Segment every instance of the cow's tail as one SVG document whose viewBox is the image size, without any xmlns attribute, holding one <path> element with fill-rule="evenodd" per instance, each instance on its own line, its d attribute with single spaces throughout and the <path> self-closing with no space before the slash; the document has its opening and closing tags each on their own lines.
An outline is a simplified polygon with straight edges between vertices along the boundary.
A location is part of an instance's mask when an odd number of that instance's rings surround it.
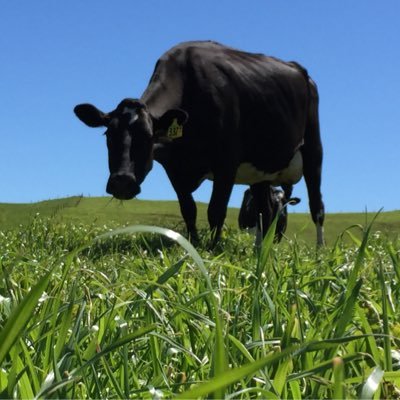
<svg viewBox="0 0 400 400">
<path fill-rule="evenodd" d="M 324 206 L 321 193 L 321 181 L 323 150 L 320 134 L 319 111 L 319 98 L 317 85 L 309 76 L 306 70 L 302 67 L 300 68 L 305 78 L 307 83 L 308 99 L 306 121 L 304 139 L 304 143 L 301 149 L 303 157 L 303 172 L 308 191 L 310 209 L 313 220 L 317 228 L 317 243 L 320 245 L 324 243 L 323 225 L 324 219 Z"/>
</svg>

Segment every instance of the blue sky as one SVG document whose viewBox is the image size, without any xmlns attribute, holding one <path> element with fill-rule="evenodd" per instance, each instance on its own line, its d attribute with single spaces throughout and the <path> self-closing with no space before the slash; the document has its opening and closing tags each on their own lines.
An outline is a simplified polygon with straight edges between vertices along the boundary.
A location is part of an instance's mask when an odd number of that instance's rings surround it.
<svg viewBox="0 0 400 400">
<path fill-rule="evenodd" d="M 96 196 L 104 195 L 108 172 L 105 140 L 100 129 L 89 129 L 74 117 L 73 108 L 77 103 L 90 102 L 105 110 L 112 110 L 124 97 L 139 97 L 145 89 L 158 57 L 176 43 L 188 40 L 211 39 L 248 51 L 260 52 L 287 60 L 296 60 L 305 66 L 319 87 L 321 128 L 324 147 L 323 185 L 322 189 L 327 212 L 392 210 L 400 208 L 400 196 L 398 159 L 400 151 L 400 44 L 400 1 L 340 0 L 331 1 L 313 0 L 280 2 L 269 0 L 204 0 L 196 2 L 166 0 L 72 1 L 2 1 L 0 32 L 0 113 L 1 121 L 0 172 L 1 176 L 0 202 L 31 202 L 79 194 Z M 156 164 L 142 188 L 141 199 L 176 199 L 175 194 L 162 168 Z M 303 179 L 295 188 L 294 195 L 302 197 L 302 203 L 295 208 L 297 212 L 309 210 Z M 194 194 L 197 200 L 208 202 L 212 184 L 206 183 Z M 229 205 L 239 207 L 244 186 L 236 186 Z"/>
</svg>

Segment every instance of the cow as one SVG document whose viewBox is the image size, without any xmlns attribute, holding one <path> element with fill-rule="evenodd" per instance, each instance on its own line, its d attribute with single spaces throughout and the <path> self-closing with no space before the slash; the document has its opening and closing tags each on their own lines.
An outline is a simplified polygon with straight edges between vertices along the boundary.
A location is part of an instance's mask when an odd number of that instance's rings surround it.
<svg viewBox="0 0 400 400">
<path fill-rule="evenodd" d="M 250 186 L 255 201 L 257 215 L 262 214 L 262 226 L 269 226 L 273 215 L 273 203 L 269 194 L 269 185 L 292 185 L 304 176 L 308 191 L 310 211 L 317 230 L 317 245 L 323 244 L 324 207 L 321 192 L 322 147 L 319 126 L 317 87 L 304 68 L 296 62 L 285 62 L 274 57 L 242 51 L 211 41 L 193 41 L 178 44 L 161 56 L 157 62 L 149 84 L 140 98 L 125 98 L 112 112 L 104 112 L 90 104 L 79 104 L 74 109 L 76 116 L 89 127 L 105 127 L 110 171 L 106 191 L 118 199 L 131 199 L 140 193 L 140 186 L 151 169 L 154 159 L 163 166 L 178 197 L 180 208 L 190 239 L 197 241 L 196 217 L 197 209 L 192 194 L 206 178 L 214 181 L 207 213 L 213 244 L 217 244 L 223 226 L 232 189 L 234 184 L 245 184 Z"/>
<path fill-rule="evenodd" d="M 272 219 L 278 216 L 275 233 L 275 241 L 280 242 L 287 228 L 288 214 L 287 206 L 299 204 L 301 200 L 296 197 L 291 197 L 292 190 L 292 186 L 284 187 L 280 189 L 270 186 L 269 195 L 273 204 Z M 256 229 L 258 216 L 256 210 L 254 199 L 250 189 L 247 189 L 244 193 L 242 202 L 238 218 L 238 224 L 240 229 L 245 230 L 251 230 Z M 264 231 L 268 230 L 268 226 L 261 228 Z"/>
</svg>

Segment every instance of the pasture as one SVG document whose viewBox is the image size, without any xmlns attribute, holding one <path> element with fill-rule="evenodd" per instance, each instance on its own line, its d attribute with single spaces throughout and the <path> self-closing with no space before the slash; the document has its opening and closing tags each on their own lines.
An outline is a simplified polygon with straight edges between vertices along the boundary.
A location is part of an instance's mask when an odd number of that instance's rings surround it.
<svg viewBox="0 0 400 400">
<path fill-rule="evenodd" d="M 134 224 L 159 225 L 184 233 L 177 203 L 133 201 L 122 203 L 103 198 L 76 197 L 26 205 L 0 204 L 0 396 L 8 398 L 205 398 L 248 399 L 400 398 L 400 317 L 398 300 L 400 293 L 400 213 L 362 214 L 328 214 L 326 221 L 327 247 L 316 251 L 314 226 L 308 214 L 290 214 L 287 239 L 273 245 L 270 231 L 259 251 L 253 247 L 253 236 L 236 230 L 238 210 L 230 209 L 222 242 L 216 251 L 207 251 L 208 234 L 206 228 L 201 231 L 201 244 L 196 250 L 180 236 L 168 232 L 140 233 L 141 227 L 112 237 L 111 229 Z M 199 205 L 200 227 L 205 227 L 205 205 Z"/>
<path fill-rule="evenodd" d="M 105 224 L 109 227 L 116 227 L 124 225 L 144 224 L 164 226 L 185 234 L 185 228 L 177 201 L 154 201 L 132 200 L 123 202 L 107 197 L 89 197 L 76 196 L 72 197 L 27 204 L 8 204 L 0 203 L 0 229 L 5 230 L 17 228 L 21 225 L 29 225 L 37 213 L 43 218 L 50 218 L 62 221 L 100 227 Z M 376 213 L 339 213 L 326 215 L 325 231 L 328 244 L 333 244 L 337 237 L 345 230 L 355 224 L 366 225 L 370 222 Z M 300 242 L 313 245 L 315 241 L 315 228 L 309 214 L 295 214 L 296 207 L 289 207 L 289 221 L 287 235 L 290 239 L 296 238 Z M 385 212 L 380 213 L 373 226 L 373 231 L 379 231 L 393 239 L 400 233 L 400 209 L 399 211 Z M 206 210 L 208 204 L 198 203 L 198 222 L 200 229 L 208 227 Z M 230 208 L 225 222 L 228 228 L 236 229 L 239 209 Z M 353 234 L 360 238 L 360 232 L 353 229 Z"/>
</svg>

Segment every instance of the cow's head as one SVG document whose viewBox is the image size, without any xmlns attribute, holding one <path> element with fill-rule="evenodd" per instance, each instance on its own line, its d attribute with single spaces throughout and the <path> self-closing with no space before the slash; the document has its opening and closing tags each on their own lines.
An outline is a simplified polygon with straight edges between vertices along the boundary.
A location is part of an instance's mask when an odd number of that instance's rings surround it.
<svg viewBox="0 0 400 400">
<path fill-rule="evenodd" d="M 288 198 L 283 190 L 272 187 L 270 187 L 270 200 L 272 204 L 272 210 L 271 221 L 278 215 L 277 225 L 276 226 L 275 237 L 277 241 L 281 240 L 287 228 L 288 213 L 287 206 L 290 205 L 297 205 L 301 200 L 296 197 L 290 197 Z M 239 215 L 239 227 L 242 229 L 252 229 L 256 227 L 259 216 L 257 214 L 255 202 L 250 189 L 246 189 L 244 195 Z"/>
<path fill-rule="evenodd" d="M 140 193 L 140 186 L 151 169 L 153 160 L 153 144 L 161 140 L 168 140 L 167 134 L 169 127 L 173 124 L 183 125 L 187 119 L 187 114 L 181 110 L 169 110 L 161 118 L 154 118 L 143 103 L 134 99 L 124 99 L 116 109 L 108 113 L 104 113 L 91 104 L 78 104 L 74 109 L 76 116 L 89 127 L 107 127 L 105 134 L 107 140 L 109 167 L 110 174 L 106 189 L 108 193 L 119 199 L 124 200 L 133 198 Z"/>
<path fill-rule="evenodd" d="M 301 200 L 297 197 L 293 197 L 287 198 L 284 191 L 279 189 L 273 188 L 271 186 L 271 194 L 273 202 L 273 219 L 278 213 L 278 217 L 276 229 L 276 240 L 279 241 L 281 240 L 287 228 L 288 212 L 287 205 L 294 205 L 299 204 Z"/>
</svg>

